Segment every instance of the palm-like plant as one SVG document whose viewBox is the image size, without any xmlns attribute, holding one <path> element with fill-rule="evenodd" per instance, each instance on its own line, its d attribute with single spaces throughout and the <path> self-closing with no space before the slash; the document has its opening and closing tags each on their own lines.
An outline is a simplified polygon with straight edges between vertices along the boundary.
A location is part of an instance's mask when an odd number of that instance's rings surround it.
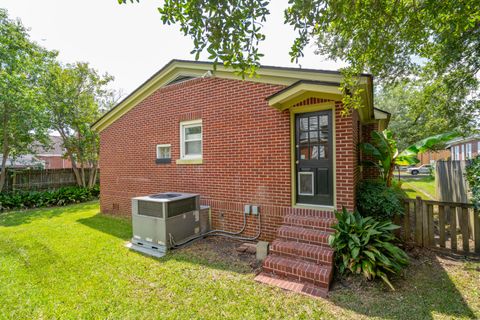
<svg viewBox="0 0 480 320">
<path fill-rule="evenodd" d="M 450 140 L 458 136 L 458 134 L 454 132 L 450 132 L 436 135 L 426 138 L 410 146 L 400 153 L 392 132 L 389 130 L 384 130 L 383 132 L 373 131 L 371 133 L 372 143 L 361 143 L 360 146 L 361 150 L 367 155 L 372 157 L 377 161 L 367 161 L 380 169 L 383 180 L 389 188 L 392 182 L 393 174 L 396 165 L 413 165 L 421 162 L 417 159 L 418 154 L 432 149 L 440 144 Z"/>
</svg>

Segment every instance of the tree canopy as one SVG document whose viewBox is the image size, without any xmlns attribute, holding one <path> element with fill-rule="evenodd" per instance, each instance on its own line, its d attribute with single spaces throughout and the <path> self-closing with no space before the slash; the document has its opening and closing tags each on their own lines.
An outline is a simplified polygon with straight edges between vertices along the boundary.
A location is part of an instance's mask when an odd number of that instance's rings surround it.
<svg viewBox="0 0 480 320">
<path fill-rule="evenodd" d="M 381 85 L 390 89 L 399 86 L 400 90 L 412 88 L 423 96 L 417 101 L 425 110 L 433 106 L 438 117 L 449 118 L 458 115 L 452 122 L 470 130 L 479 111 L 478 95 L 480 60 L 480 1 L 476 0 L 420 0 L 416 1 L 408 0 L 354 1 L 348 0 L 289 0 L 284 12 L 285 20 L 297 33 L 297 37 L 291 47 L 290 53 L 292 61 L 296 61 L 303 56 L 303 51 L 309 43 L 315 43 L 317 52 L 331 59 L 345 61 L 350 66 L 342 70 L 346 76 L 341 88 L 346 93 L 344 101 L 349 109 L 359 107 L 358 90 L 354 77 L 363 71 L 373 74 Z M 253 76 L 263 55 L 259 50 L 259 42 L 265 39 L 262 28 L 269 15 L 270 0 L 166 0 L 158 10 L 163 24 L 178 24 L 182 32 L 193 39 L 193 53 L 198 60 L 201 52 L 206 51 L 210 60 L 232 67 L 244 76 Z M 136 2 L 140 0 L 117 0 L 121 3 Z M 412 80 L 416 84 L 407 84 Z"/>
<path fill-rule="evenodd" d="M 45 105 L 40 94 L 39 80 L 46 71 L 46 65 L 55 58 L 56 53 L 47 51 L 29 39 L 27 31 L 20 21 L 9 19 L 7 12 L 0 8 L 0 141 L 0 154 L 2 158 L 0 177 L 0 192 L 4 184 L 6 171 L 5 170 L 7 157 L 24 154 L 29 152 L 34 141 L 45 142 L 49 126 L 45 111 Z"/>
<path fill-rule="evenodd" d="M 102 75 L 85 63 L 68 64 L 64 66 L 59 63 L 52 63 L 49 67 L 48 73 L 42 80 L 44 91 L 44 98 L 47 103 L 47 111 L 49 116 L 51 128 L 58 132 L 62 138 L 67 157 L 70 159 L 79 186 L 92 187 L 96 181 L 99 149 L 98 142 L 98 134 L 91 129 L 90 125 L 99 118 L 103 110 L 109 108 L 105 103 L 110 101 L 112 93 L 106 86 L 114 79 L 108 74 Z M 94 169 L 86 175 L 86 168 Z"/>
<path fill-rule="evenodd" d="M 64 65 L 57 61 L 57 53 L 41 47 L 29 38 L 28 31 L 19 20 L 10 19 L 6 10 L 0 8 L 0 153 L 1 159 L 0 192 L 5 182 L 7 158 L 19 155 L 34 153 L 34 146 L 49 144 L 48 134 L 54 131 L 61 135 L 64 148 L 73 165 L 78 184 L 84 186 L 92 186 L 96 180 L 98 153 L 98 135 L 90 129 L 90 125 L 104 112 L 111 108 L 118 98 L 114 92 L 106 87 L 113 78 L 109 74 L 102 75 L 85 63 L 77 63 Z M 92 168 L 88 177 L 84 174 L 86 167 Z"/>
</svg>

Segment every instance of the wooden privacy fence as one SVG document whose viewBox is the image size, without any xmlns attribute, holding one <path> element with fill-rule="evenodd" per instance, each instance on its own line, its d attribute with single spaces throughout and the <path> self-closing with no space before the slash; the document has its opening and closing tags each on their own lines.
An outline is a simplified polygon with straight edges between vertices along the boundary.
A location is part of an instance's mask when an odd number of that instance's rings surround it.
<svg viewBox="0 0 480 320">
<path fill-rule="evenodd" d="M 21 190 L 41 190 L 54 189 L 67 186 L 72 186 L 77 185 L 73 169 L 36 169 L 30 170 L 8 170 L 6 182 L 3 189 L 4 191 Z M 90 169 L 86 169 L 86 175 L 88 175 Z"/>
<path fill-rule="evenodd" d="M 461 202 L 465 203 L 468 202 L 468 184 L 465 177 L 466 167 L 469 163 L 469 161 L 452 161 L 437 161 L 436 164 L 435 174 L 436 192 L 436 198 L 441 201 L 454 202 Z"/>
<path fill-rule="evenodd" d="M 466 254 L 480 254 L 480 221 L 479 210 L 474 208 L 472 204 L 465 203 L 447 202 L 424 200 L 419 197 L 415 199 L 405 199 L 405 214 L 398 222 L 402 227 L 399 235 L 407 242 L 413 243 L 420 246 Z"/>
</svg>

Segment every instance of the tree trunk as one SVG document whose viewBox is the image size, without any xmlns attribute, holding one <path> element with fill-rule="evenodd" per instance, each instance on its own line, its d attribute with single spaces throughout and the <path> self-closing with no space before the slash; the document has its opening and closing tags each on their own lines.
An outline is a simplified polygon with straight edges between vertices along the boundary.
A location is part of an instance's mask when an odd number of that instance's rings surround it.
<svg viewBox="0 0 480 320">
<path fill-rule="evenodd" d="M 57 125 L 56 129 L 60 134 L 62 138 L 64 147 L 66 148 L 68 157 L 71 161 L 72 169 L 74 173 L 76 181 L 78 186 L 83 186 L 83 185 L 79 171 L 76 162 L 75 158 L 74 158 L 72 150 L 66 147 L 65 147 L 67 139 L 67 135 L 61 126 Z"/>
<path fill-rule="evenodd" d="M 85 173 L 84 161 L 82 161 L 80 166 L 81 168 L 81 174 L 82 182 L 82 186 L 85 187 L 87 186 L 86 180 Z"/>
<path fill-rule="evenodd" d="M 3 126 L 3 130 L 2 157 L 2 164 L 0 174 L 0 192 L 2 191 L 5 183 L 6 177 L 6 165 L 10 150 L 9 149 L 8 137 L 7 126 L 8 118 L 8 114 L 7 110 L 4 110 L 3 120 L 2 122 Z"/>
<path fill-rule="evenodd" d="M 95 185 L 96 181 L 97 174 L 98 170 L 97 163 L 93 161 L 92 161 L 90 169 L 89 178 L 89 182 L 88 187 L 91 188 Z"/>
<path fill-rule="evenodd" d="M 392 180 L 394 172 L 395 166 L 391 166 L 388 171 L 387 173 L 386 180 L 386 185 L 387 187 L 391 187 L 392 185 Z"/>
<path fill-rule="evenodd" d="M 0 192 L 2 191 L 6 180 L 6 164 L 8 155 L 8 151 L 7 153 L 4 152 L 3 154 L 1 171 L 0 172 Z M 4 150 L 6 149 L 4 148 L 3 148 Z"/>
<path fill-rule="evenodd" d="M 82 182 L 80 174 L 78 168 L 76 164 L 76 162 L 73 156 L 69 153 L 69 157 L 72 164 L 72 169 L 73 169 L 76 180 L 78 186 L 82 186 Z"/>
</svg>

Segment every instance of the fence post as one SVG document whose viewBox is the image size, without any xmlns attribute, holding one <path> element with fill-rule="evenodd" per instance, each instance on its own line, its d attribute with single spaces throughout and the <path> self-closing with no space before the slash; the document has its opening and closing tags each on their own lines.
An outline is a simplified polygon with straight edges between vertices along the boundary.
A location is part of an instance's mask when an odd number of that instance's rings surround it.
<svg viewBox="0 0 480 320">
<path fill-rule="evenodd" d="M 406 202 L 405 205 L 404 222 L 403 227 L 404 225 L 404 241 L 406 242 L 410 241 L 410 202 Z"/>
<path fill-rule="evenodd" d="M 480 213 L 478 209 L 474 208 L 473 212 L 474 222 L 474 237 L 475 249 L 475 253 L 480 254 Z"/>
<path fill-rule="evenodd" d="M 417 245 L 422 246 L 423 246 L 423 220 L 422 209 L 423 205 L 421 197 L 417 196 L 416 198 L 415 205 L 415 241 Z"/>
<path fill-rule="evenodd" d="M 450 221 L 450 228 L 451 246 L 451 250 L 456 251 L 457 251 L 457 214 L 458 208 L 454 207 L 453 206 L 451 214 L 452 213 Z"/>
<path fill-rule="evenodd" d="M 422 226 L 423 242 L 423 246 L 428 247 L 430 243 L 429 233 L 429 228 L 428 209 L 427 205 L 422 199 Z"/>
</svg>

